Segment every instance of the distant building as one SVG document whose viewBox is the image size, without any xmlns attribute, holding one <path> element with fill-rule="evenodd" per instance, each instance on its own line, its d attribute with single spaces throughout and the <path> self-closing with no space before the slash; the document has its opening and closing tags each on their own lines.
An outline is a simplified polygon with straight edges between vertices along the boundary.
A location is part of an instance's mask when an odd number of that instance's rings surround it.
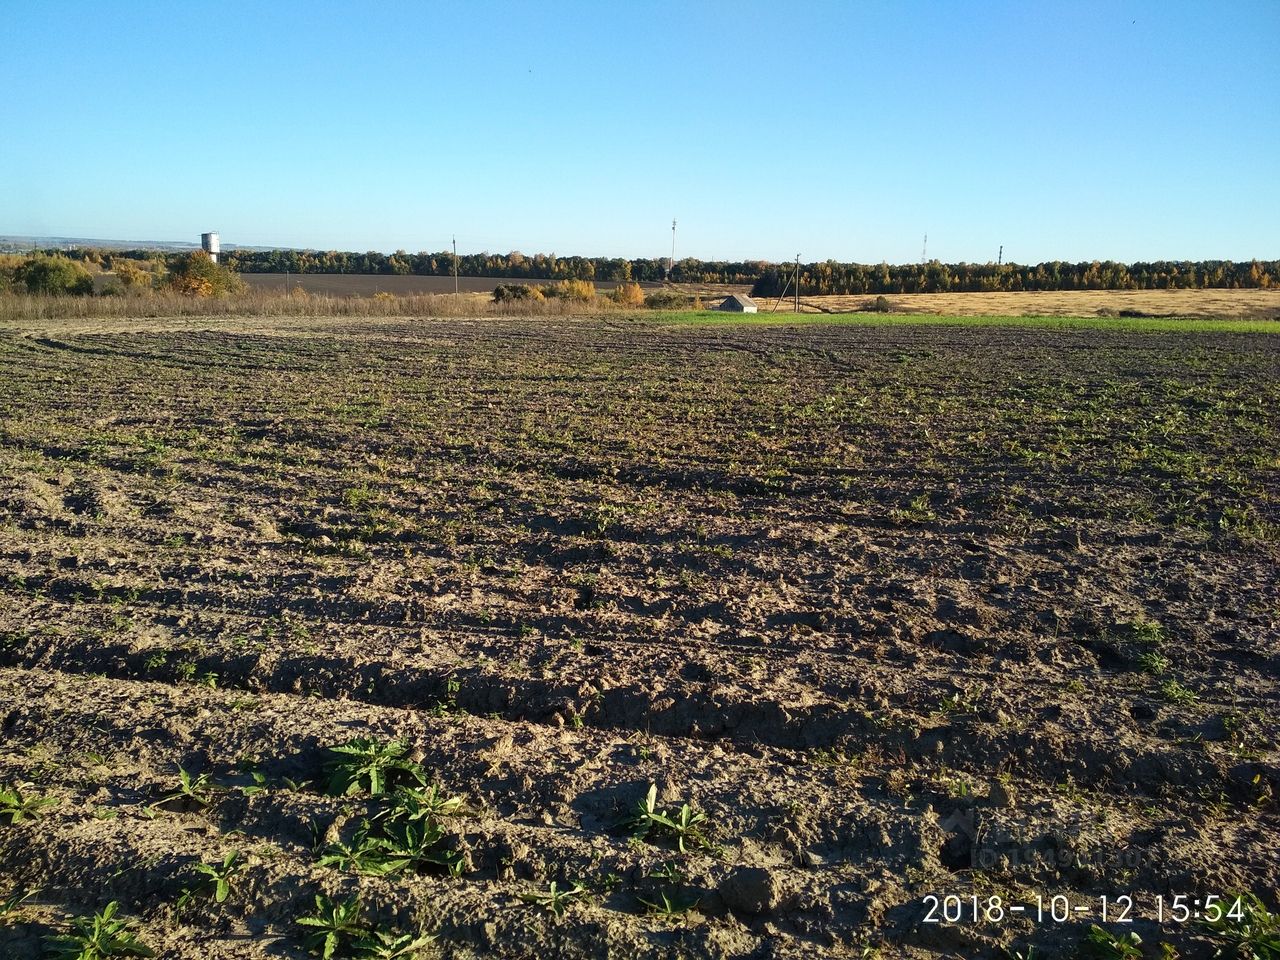
<svg viewBox="0 0 1280 960">
<path fill-rule="evenodd" d="M 716 309 L 723 311 L 749 313 L 758 313 L 757 306 L 752 299 L 746 296 L 734 294 L 726 298 Z"/>
<path fill-rule="evenodd" d="M 220 241 L 218 232 L 207 232 L 201 234 L 201 247 L 209 256 L 212 261 L 216 264 L 220 251 Z"/>
</svg>

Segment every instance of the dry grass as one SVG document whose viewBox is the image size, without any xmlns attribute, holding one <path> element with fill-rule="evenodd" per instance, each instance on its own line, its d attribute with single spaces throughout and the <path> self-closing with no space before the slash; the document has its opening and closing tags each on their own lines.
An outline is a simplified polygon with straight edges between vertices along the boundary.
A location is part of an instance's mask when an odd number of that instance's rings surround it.
<svg viewBox="0 0 1280 960">
<path fill-rule="evenodd" d="M 1197 290 L 1010 292 L 887 295 L 895 312 L 974 316 L 1079 316 L 1118 315 L 1125 311 L 1148 316 L 1176 316 L 1251 319 L 1280 319 L 1280 290 L 1232 289 Z M 876 298 L 872 295 L 801 297 L 801 313 L 840 313 L 861 311 Z M 772 310 L 778 298 L 760 298 L 758 302 L 762 311 Z M 793 301 L 786 299 L 778 307 L 779 311 L 790 311 Z"/>
<path fill-rule="evenodd" d="M 587 301 L 551 297 L 539 302 L 494 303 L 489 293 L 436 294 L 399 296 L 384 293 L 369 297 L 311 295 L 296 290 L 289 294 L 250 290 L 242 294 L 218 298 L 199 298 L 170 293 L 154 293 L 141 296 L 100 297 L 0 295 L 0 325 L 18 325 L 53 319 L 173 318 L 182 317 L 402 317 L 409 316 L 460 317 L 525 315 L 530 316 L 556 316 L 600 313 L 618 309 L 618 305 L 604 296 Z"/>
</svg>

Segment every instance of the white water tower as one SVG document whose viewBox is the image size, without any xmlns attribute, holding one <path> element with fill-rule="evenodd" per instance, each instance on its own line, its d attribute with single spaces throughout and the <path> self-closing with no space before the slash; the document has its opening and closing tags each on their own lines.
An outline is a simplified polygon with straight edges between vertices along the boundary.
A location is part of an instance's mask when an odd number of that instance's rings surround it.
<svg viewBox="0 0 1280 960">
<path fill-rule="evenodd" d="M 209 256 L 212 261 L 216 264 L 220 251 L 220 245 L 219 234 L 216 232 L 207 232 L 201 234 L 201 247 Z"/>
</svg>

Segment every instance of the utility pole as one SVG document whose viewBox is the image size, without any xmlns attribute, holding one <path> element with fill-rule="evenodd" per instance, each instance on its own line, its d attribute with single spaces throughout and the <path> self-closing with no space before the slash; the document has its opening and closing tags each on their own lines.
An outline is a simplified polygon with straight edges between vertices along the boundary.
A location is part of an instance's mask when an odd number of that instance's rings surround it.
<svg viewBox="0 0 1280 960">
<path fill-rule="evenodd" d="M 998 261 L 998 266 L 1002 266 L 1002 259 L 1003 247 L 1001 244 L 999 248 Z"/>
<path fill-rule="evenodd" d="M 800 290 L 799 286 L 800 276 L 800 254 L 797 253 L 795 263 L 795 304 L 794 311 L 797 315 L 800 311 Z"/>
<path fill-rule="evenodd" d="M 453 271 L 455 283 L 455 296 L 457 296 L 459 292 L 458 277 L 458 259 L 456 249 L 456 235 L 454 235 L 452 239 L 453 253 Z"/>
<path fill-rule="evenodd" d="M 670 281 L 673 275 L 674 267 L 674 258 L 676 243 L 676 227 L 677 223 L 675 218 L 673 218 L 672 225 L 672 246 L 671 257 L 669 262 L 668 279 Z"/>
</svg>

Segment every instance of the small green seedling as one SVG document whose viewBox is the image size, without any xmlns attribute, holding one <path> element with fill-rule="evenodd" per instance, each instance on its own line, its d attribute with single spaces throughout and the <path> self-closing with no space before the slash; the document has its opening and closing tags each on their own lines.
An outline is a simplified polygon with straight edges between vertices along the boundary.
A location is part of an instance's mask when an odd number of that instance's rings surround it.
<svg viewBox="0 0 1280 960">
<path fill-rule="evenodd" d="M 413 861 L 407 856 L 396 857 L 387 851 L 384 840 L 369 836 L 363 829 L 349 845 L 338 841 L 328 846 L 320 857 L 318 863 L 322 866 L 328 866 L 369 876 L 386 876 L 404 869 Z"/>
<path fill-rule="evenodd" d="M 373 796 L 382 796 L 392 787 L 413 782 L 420 786 L 426 785 L 426 777 L 420 765 L 408 759 L 408 745 L 398 740 L 383 743 L 370 738 L 354 738 L 345 744 L 329 748 L 331 755 L 325 765 L 329 776 L 328 791 L 334 795 L 353 795 L 365 792 Z"/>
<path fill-rule="evenodd" d="M 1166 672 L 1171 666 L 1171 662 L 1168 657 L 1156 651 L 1149 651 L 1141 654 L 1137 657 L 1137 662 L 1142 671 L 1154 675 L 1160 675 Z"/>
<path fill-rule="evenodd" d="M 24 902 L 34 896 L 35 891 L 24 891 L 20 888 L 16 888 L 12 893 L 0 900 L 0 926 L 6 925 L 19 910 Z"/>
<path fill-rule="evenodd" d="M 665 890 L 659 890 L 656 899 L 651 901 L 643 898 L 638 898 L 640 903 L 644 905 L 651 914 L 668 919 L 678 918 L 686 914 L 697 906 L 700 898 L 682 896 L 676 892 Z"/>
<path fill-rule="evenodd" d="M 688 803 L 684 803 L 679 810 L 673 813 L 665 813 L 657 807 L 657 784 L 651 784 L 645 797 L 637 803 L 633 815 L 628 822 L 634 839 L 647 840 L 652 835 L 669 835 L 675 839 L 681 853 L 687 852 L 687 845 L 691 844 L 706 849 L 710 845 L 705 835 L 703 826 L 707 821 L 706 815 L 696 810 Z"/>
<path fill-rule="evenodd" d="M 205 808 L 211 803 L 213 787 L 212 780 L 206 772 L 194 777 L 179 765 L 179 785 L 175 790 L 153 803 L 151 807 L 176 812 L 197 811 Z"/>
<path fill-rule="evenodd" d="M 652 879 L 657 879 L 673 885 L 684 885 L 687 881 L 687 875 L 675 861 L 669 861 L 656 868 L 649 875 Z"/>
<path fill-rule="evenodd" d="M 661 814 L 657 804 L 657 789 L 656 784 L 651 784 L 644 798 L 637 802 L 631 818 L 627 822 L 631 828 L 633 838 L 640 839 L 645 839 Z"/>
<path fill-rule="evenodd" d="M 239 858 L 239 851 L 233 850 L 225 856 L 220 866 L 211 864 L 202 863 L 195 865 L 194 870 L 208 879 L 213 886 L 215 903 L 222 904 L 227 900 L 230 894 L 231 878 L 238 872 L 243 869 L 243 864 L 237 862 Z"/>
<path fill-rule="evenodd" d="M 427 789 L 411 787 L 402 787 L 395 792 L 390 806 L 378 814 L 378 818 L 390 821 L 417 821 L 462 816 L 467 812 L 463 798 L 456 796 L 449 796 L 442 792 L 438 786 L 434 784 Z"/>
<path fill-rule="evenodd" d="M 436 704 L 431 708 L 431 714 L 436 717 L 443 718 L 453 714 L 466 713 L 459 706 L 457 696 L 460 691 L 460 681 L 451 676 L 445 683 L 446 696 L 444 700 L 437 700 Z"/>
<path fill-rule="evenodd" d="M 13 824 L 39 817 L 45 809 L 56 805 L 61 801 L 56 797 L 23 793 L 22 788 L 30 784 L 11 784 L 0 786 L 0 821 L 7 817 L 9 823 Z"/>
<path fill-rule="evenodd" d="M 1224 944 L 1214 955 L 1252 960 L 1280 960 L 1280 912 L 1272 913 L 1255 894 L 1247 894 L 1222 896 L 1215 905 L 1206 909 L 1207 914 L 1218 913 L 1203 923 L 1206 932 Z"/>
<path fill-rule="evenodd" d="M 61 960 L 102 960 L 115 957 L 152 957 L 156 955 L 131 932 L 132 921 L 118 918 L 119 903 L 113 900 L 101 911 L 90 917 L 77 917 L 72 922 L 73 933 L 49 938 L 46 942 L 50 955 Z"/>
<path fill-rule="evenodd" d="M 522 901 L 540 906 L 558 917 L 563 916 L 565 909 L 572 903 L 582 898 L 586 892 L 585 888 L 578 882 L 573 882 L 568 888 L 560 889 L 556 881 L 551 881 L 546 891 L 534 891 L 523 893 L 519 895 Z"/>
<path fill-rule="evenodd" d="M 266 775 L 259 771 L 250 769 L 249 774 L 253 781 L 252 785 L 239 787 L 241 793 L 246 797 L 251 797 L 269 791 L 270 787 Z"/>
<path fill-rule="evenodd" d="M 1123 935 L 1116 935 L 1095 924 L 1091 927 L 1081 943 L 1078 954 L 1084 960 L 1142 960 L 1143 954 L 1141 948 L 1142 940 L 1135 932 L 1129 932 Z"/>
<path fill-rule="evenodd" d="M 306 936 L 308 949 L 320 953 L 324 960 L 330 960 L 346 947 L 355 945 L 369 937 L 372 932 L 362 918 L 362 905 L 358 895 L 342 902 L 336 902 L 323 895 L 315 896 L 316 914 L 298 918 L 297 924 L 308 929 Z"/>
<path fill-rule="evenodd" d="M 595 885 L 597 892 L 606 895 L 610 894 L 621 887 L 623 883 L 623 877 L 616 872 L 610 871 L 601 878 Z"/>
<path fill-rule="evenodd" d="M 436 938 L 434 934 L 421 934 L 417 936 L 410 934 L 401 934 L 376 928 L 370 935 L 360 940 L 356 945 L 358 956 L 370 960 L 400 960 L 419 956 Z"/>
</svg>

